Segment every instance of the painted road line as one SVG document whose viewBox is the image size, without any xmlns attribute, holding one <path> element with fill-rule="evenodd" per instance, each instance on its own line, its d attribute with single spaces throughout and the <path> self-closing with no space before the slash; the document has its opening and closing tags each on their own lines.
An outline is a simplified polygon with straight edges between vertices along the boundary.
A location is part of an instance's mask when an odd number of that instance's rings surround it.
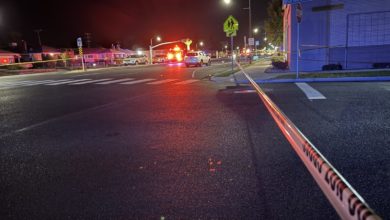
<svg viewBox="0 0 390 220">
<path fill-rule="evenodd" d="M 158 85 L 171 82 L 179 80 L 177 79 L 165 79 L 167 80 L 162 80 L 149 83 L 146 84 L 150 85 Z"/>
<path fill-rule="evenodd" d="M 16 86 L 26 84 L 31 83 L 31 81 L 20 81 L 16 82 L 7 82 L 0 85 L 4 86 Z"/>
<path fill-rule="evenodd" d="M 2 84 L 2 88 L 12 88 L 23 87 L 35 85 L 38 82 L 36 81 L 23 81 L 19 82 L 14 82 L 3 85 Z"/>
<path fill-rule="evenodd" d="M 112 80 L 112 78 L 107 78 L 109 79 L 105 79 L 93 80 L 81 82 L 69 84 L 70 85 L 81 85 L 94 83 L 101 82 L 105 81 Z"/>
<path fill-rule="evenodd" d="M 255 90 L 243 90 L 239 91 L 234 91 L 235 94 L 244 94 L 253 93 L 257 93 L 257 91 Z"/>
<path fill-rule="evenodd" d="M 20 86 L 31 86 L 43 84 L 48 83 L 53 83 L 57 81 L 54 80 L 45 80 L 41 81 L 30 81 L 30 83 L 27 83 Z"/>
<path fill-rule="evenodd" d="M 36 81 L 30 84 L 29 85 L 29 86 L 36 85 L 40 85 L 45 84 L 58 82 L 58 80 L 45 80 L 41 81 Z"/>
<path fill-rule="evenodd" d="M 137 84 L 145 82 L 153 81 L 156 79 L 144 79 L 142 80 L 138 80 L 129 82 L 121 83 L 120 84 L 126 85 L 130 85 Z"/>
<path fill-rule="evenodd" d="M 123 82 L 128 81 L 134 80 L 134 78 L 127 78 L 123 79 L 115 80 L 105 82 L 95 83 L 101 85 L 106 85 L 110 84 Z"/>
<path fill-rule="evenodd" d="M 41 83 L 41 85 L 45 85 L 55 83 L 65 82 L 75 80 L 73 79 L 63 79 L 61 80 L 52 80 L 52 82 L 49 82 Z"/>
<path fill-rule="evenodd" d="M 198 70 L 201 70 L 199 69 L 195 70 L 194 70 L 192 74 L 192 78 L 195 78 L 195 75 Z"/>
<path fill-rule="evenodd" d="M 316 100 L 325 99 L 327 98 L 318 91 L 313 88 L 306 83 L 295 83 L 305 94 L 309 100 Z"/>
<path fill-rule="evenodd" d="M 184 81 L 180 81 L 182 82 L 175 83 L 175 85 L 184 85 L 194 83 L 200 81 L 198 80 L 186 80 Z"/>
<path fill-rule="evenodd" d="M 69 81 L 59 82 L 47 84 L 45 85 L 51 86 L 62 85 L 72 83 L 80 82 L 90 80 L 92 79 L 82 79 L 78 80 L 69 80 L 71 81 L 67 80 Z"/>
</svg>

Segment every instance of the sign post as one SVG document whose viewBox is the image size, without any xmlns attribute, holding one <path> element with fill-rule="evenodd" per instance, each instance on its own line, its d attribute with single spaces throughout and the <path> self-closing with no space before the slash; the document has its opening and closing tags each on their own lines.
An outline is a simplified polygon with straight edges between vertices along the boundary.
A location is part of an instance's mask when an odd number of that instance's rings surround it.
<svg viewBox="0 0 390 220">
<path fill-rule="evenodd" d="M 300 24 L 302 20 L 303 12 L 302 4 L 301 3 L 297 3 L 299 4 L 296 4 L 296 8 L 297 26 L 297 38 L 296 55 L 296 79 L 299 79 L 299 65 L 300 47 Z"/>
<path fill-rule="evenodd" d="M 234 42 L 233 37 L 237 36 L 237 32 L 239 28 L 239 24 L 237 20 L 231 14 L 226 20 L 224 23 L 223 28 L 224 26 L 224 32 L 225 32 L 227 37 L 230 37 L 231 43 L 231 64 L 232 72 L 234 69 L 234 44 L 233 46 Z M 233 72 L 233 77 L 236 84 L 237 85 L 238 85 L 237 80 L 234 73 Z"/>
<path fill-rule="evenodd" d="M 78 38 L 77 39 L 77 44 L 79 51 L 79 55 L 81 56 L 82 70 L 85 71 L 86 71 L 85 66 L 83 52 L 82 45 L 83 47 L 82 42 L 82 38 L 80 37 Z"/>
</svg>

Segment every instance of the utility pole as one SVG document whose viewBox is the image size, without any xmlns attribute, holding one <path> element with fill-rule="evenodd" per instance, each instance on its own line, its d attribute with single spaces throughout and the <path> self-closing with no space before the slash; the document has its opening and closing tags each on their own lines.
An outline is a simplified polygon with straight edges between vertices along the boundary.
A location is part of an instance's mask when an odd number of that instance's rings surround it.
<svg viewBox="0 0 390 220">
<path fill-rule="evenodd" d="M 36 32 L 38 38 L 38 42 L 41 50 L 42 50 L 42 44 L 40 36 L 40 32 L 44 31 L 41 29 L 37 29 L 33 31 Z"/>
<path fill-rule="evenodd" d="M 251 4 L 251 0 L 249 0 L 248 3 L 248 8 L 245 8 L 243 9 L 248 10 L 249 14 L 249 27 L 248 38 L 252 38 L 253 34 L 252 36 L 252 14 L 251 7 L 252 9 Z M 251 47 L 250 45 L 249 47 Z"/>
<path fill-rule="evenodd" d="M 91 41 L 92 43 L 91 37 L 91 33 L 85 33 L 84 36 L 85 41 L 87 48 L 91 48 Z"/>
<path fill-rule="evenodd" d="M 251 4 L 251 0 L 249 0 L 249 8 L 248 6 L 249 14 L 249 37 L 252 38 L 252 17 Z"/>
</svg>

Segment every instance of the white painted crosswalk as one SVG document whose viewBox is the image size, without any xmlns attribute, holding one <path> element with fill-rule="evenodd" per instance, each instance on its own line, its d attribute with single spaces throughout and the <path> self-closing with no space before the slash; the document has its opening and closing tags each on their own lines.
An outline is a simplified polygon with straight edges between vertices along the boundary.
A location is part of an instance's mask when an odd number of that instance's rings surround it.
<svg viewBox="0 0 390 220">
<path fill-rule="evenodd" d="M 110 80 L 112 79 L 101 79 L 97 80 L 92 80 L 80 82 L 72 83 L 69 85 L 83 85 L 88 84 L 101 82 Z"/>
<path fill-rule="evenodd" d="M 305 94 L 309 100 L 317 100 L 326 99 L 326 97 L 318 91 L 316 90 L 312 87 L 306 83 L 295 83 Z"/>
<path fill-rule="evenodd" d="M 191 80 L 187 80 L 180 82 L 175 83 L 175 85 L 184 85 L 194 83 L 200 81 L 198 80 L 193 79 Z"/>
<path fill-rule="evenodd" d="M 79 82 L 90 80 L 91 79 L 80 79 L 78 80 L 71 80 L 60 82 L 53 83 L 47 84 L 45 85 L 54 86 L 68 84 Z"/>
<path fill-rule="evenodd" d="M 95 84 L 102 85 L 107 85 L 117 83 L 128 81 L 134 80 L 134 78 L 124 78 L 126 79 L 121 79 L 109 81 L 97 83 Z"/>
<path fill-rule="evenodd" d="M 158 85 L 167 83 L 179 80 L 177 79 L 164 79 L 166 80 L 161 80 L 153 82 L 147 83 L 149 85 Z"/>
<path fill-rule="evenodd" d="M 151 78 L 143 79 L 127 78 L 115 79 L 111 78 L 97 79 L 88 79 L 84 78 L 82 79 L 68 78 L 70 79 L 50 80 L 34 80 L 12 81 L 14 82 L 8 81 L 0 82 L 0 89 L 6 89 L 23 87 L 40 86 L 46 86 L 50 87 L 55 86 L 74 86 L 79 85 L 79 86 L 83 85 L 87 86 L 92 85 L 97 85 L 101 86 L 108 85 L 120 85 L 124 86 L 129 85 L 143 84 L 151 86 L 156 86 L 165 84 L 174 85 L 185 85 L 194 83 L 199 82 L 199 80 L 193 79 L 186 80 L 174 79 L 160 79 L 162 78 L 156 79 Z"/>
<path fill-rule="evenodd" d="M 129 82 L 119 83 L 125 85 L 130 85 L 142 83 L 156 80 L 154 79 L 143 79 L 141 80 L 137 80 Z"/>
</svg>

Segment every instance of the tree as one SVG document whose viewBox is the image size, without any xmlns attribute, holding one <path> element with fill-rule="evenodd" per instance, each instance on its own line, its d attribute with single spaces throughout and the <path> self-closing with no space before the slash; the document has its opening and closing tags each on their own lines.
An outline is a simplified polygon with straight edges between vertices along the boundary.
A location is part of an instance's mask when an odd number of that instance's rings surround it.
<svg viewBox="0 0 390 220">
<path fill-rule="evenodd" d="M 267 10 L 268 18 L 264 23 L 264 27 L 267 35 L 268 41 L 275 45 L 281 45 L 283 41 L 283 17 L 282 0 L 272 0 L 269 4 Z"/>
</svg>

